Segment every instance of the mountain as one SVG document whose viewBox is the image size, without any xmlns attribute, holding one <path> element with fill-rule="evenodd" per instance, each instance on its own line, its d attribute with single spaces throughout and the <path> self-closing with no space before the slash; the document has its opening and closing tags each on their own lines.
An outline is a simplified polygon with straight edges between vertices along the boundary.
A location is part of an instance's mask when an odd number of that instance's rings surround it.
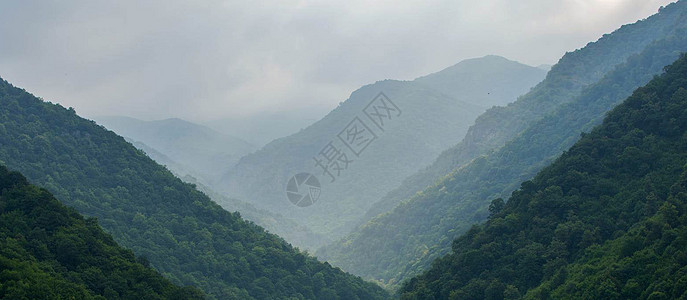
<svg viewBox="0 0 687 300">
<path fill-rule="evenodd" d="M 551 165 L 545 168 L 530 181 L 525 181 L 506 203 L 499 199 L 491 201 L 489 222 L 476 226 L 452 243 L 453 253 L 436 261 L 428 271 L 404 285 L 401 291 L 401 299 L 633 299 L 682 299 L 687 297 L 687 168 L 687 57 L 683 57 L 666 69 L 665 74 L 641 88 L 607 115 L 602 125 L 583 137 Z"/>
<path fill-rule="evenodd" d="M 461 141 L 444 152 L 429 166 L 405 179 L 403 183 L 386 195 L 369 210 L 364 220 L 368 220 L 392 209 L 403 200 L 432 185 L 439 179 L 455 169 L 468 163 L 478 157 L 500 148 L 538 120 L 552 113 L 562 105 L 571 101 L 580 95 L 584 90 L 600 80 L 620 64 L 625 63 L 628 58 L 641 52 L 653 42 L 673 35 L 680 28 L 685 26 L 684 8 L 685 4 L 680 1 L 665 8 L 658 14 L 634 24 L 626 25 L 594 42 L 590 43 L 583 48 L 567 54 L 557 63 L 547 75 L 546 79 L 518 100 L 506 106 L 493 108 L 478 117 Z"/>
<path fill-rule="evenodd" d="M 152 269 L 144 265 L 146 259 L 137 259 L 131 251 L 119 247 L 112 238 L 99 227 L 96 219 L 85 219 L 75 211 L 64 206 L 47 191 L 29 184 L 21 174 L 9 171 L 4 166 L 0 166 L 0 271 L 0 298 L 7 299 L 204 299 L 203 293 L 191 287 L 182 288 L 175 286 Z"/>
<path fill-rule="evenodd" d="M 494 55 L 489 55 L 478 59 L 468 59 L 435 73 L 420 77 L 413 81 L 439 92 L 450 96 L 455 99 L 467 102 L 473 105 L 477 105 L 485 110 L 495 106 L 504 105 L 513 101 L 519 96 L 544 79 L 547 72 Z M 525 76 L 519 79 L 515 76 Z"/>
<path fill-rule="evenodd" d="M 276 234 L 283 238 L 290 243 L 301 245 L 307 249 L 311 249 L 318 246 L 312 242 L 324 239 L 326 238 L 316 234 L 306 227 L 293 220 L 289 219 L 278 213 L 260 209 L 247 202 L 233 198 L 228 197 L 221 193 L 219 193 L 190 177 L 180 178 L 188 183 L 194 184 L 198 190 L 204 193 L 226 210 L 239 212 L 242 218 L 255 223 L 268 231 Z"/>
<path fill-rule="evenodd" d="M 97 217 L 100 224 L 120 245 L 133 250 L 136 255 L 147 259 L 152 267 L 176 284 L 196 286 L 204 291 L 210 299 L 381 299 L 387 298 L 387 293 L 377 286 L 345 273 L 294 248 L 276 235 L 265 232 L 263 228 L 242 219 L 238 213 L 229 213 L 192 186 L 183 182 L 119 136 L 92 121 L 79 117 L 74 110 L 44 101 L 0 79 L 0 163 L 23 173 L 30 181 L 47 189 L 62 201 L 88 217 Z"/>
<path fill-rule="evenodd" d="M 548 72 L 552 67 L 552 65 L 546 64 L 542 64 L 536 67 L 539 68 Z"/>
<path fill-rule="evenodd" d="M 184 172 L 185 168 L 168 157 L 143 143 L 130 140 L 126 140 L 158 163 L 168 168 L 172 173 L 183 181 L 191 184 L 221 206 L 226 210 L 232 212 L 239 212 L 242 218 L 255 223 L 270 232 L 275 233 L 291 243 L 302 245 L 307 249 L 317 247 L 311 242 L 323 239 L 323 237 L 317 235 L 302 225 L 277 213 L 258 209 L 249 203 L 233 198 L 228 197 L 215 191 L 206 185 L 200 182 L 194 177 L 188 174 L 191 172 Z"/>
<path fill-rule="evenodd" d="M 237 137 L 261 148 L 263 146 L 276 139 L 288 136 L 304 128 L 318 120 L 320 115 L 314 114 L 316 112 L 310 111 L 299 111 L 295 112 L 286 112 L 282 111 L 276 112 L 265 112 L 247 116 L 239 116 L 223 118 L 209 121 L 203 124 L 217 131 L 228 135 Z"/>
<path fill-rule="evenodd" d="M 390 189 L 398 185 L 402 179 L 430 163 L 436 156 L 463 136 L 477 115 L 493 105 L 507 103 L 541 80 L 545 74 L 542 70 L 495 56 L 488 56 L 465 61 L 439 72 L 411 81 L 386 80 L 362 87 L 351 94 L 349 98 L 321 120 L 293 135 L 273 141 L 258 151 L 244 157 L 213 187 L 235 198 L 248 201 L 258 208 L 278 212 L 305 225 L 314 232 L 335 239 L 348 232 L 371 205 Z M 292 204 L 286 197 L 286 184 L 291 177 L 302 172 L 313 174 L 321 185 L 320 197 L 314 205 L 301 207 Z M 355 143 L 345 139 L 355 137 Z M 320 245 L 328 240 L 320 240 Z"/>
<path fill-rule="evenodd" d="M 237 162 L 239 158 L 255 150 L 255 146 L 238 138 L 225 135 L 207 127 L 176 118 L 154 121 L 144 121 L 129 117 L 115 116 L 104 117 L 96 117 L 97 122 L 118 134 L 134 141 L 142 143 L 171 159 L 180 169 L 168 166 L 172 170 L 181 175 L 190 175 L 203 180 L 203 182 L 210 182 L 222 174 L 228 168 Z"/>
<path fill-rule="evenodd" d="M 645 84 L 687 49 L 685 36 L 685 1 L 667 7 L 658 14 L 635 24 L 626 26 L 577 51 L 567 54 L 552 69 L 544 81 L 516 102 L 505 107 L 492 109 L 480 117 L 461 143 L 444 152 L 431 166 L 406 179 L 400 187 L 389 193 L 366 214 L 367 221 L 342 240 L 317 251 L 317 256 L 352 273 L 395 287 L 403 281 L 423 271 L 435 259 L 449 252 L 451 242 L 474 224 L 486 220 L 489 201 L 500 197 L 505 198 L 525 180 L 529 179 L 579 139 L 579 134 L 592 128 L 600 122 L 606 112 L 630 95 L 633 90 Z M 608 62 L 619 61 L 614 57 L 601 58 L 599 55 L 622 55 L 625 60 L 613 66 L 599 64 L 599 59 Z M 597 78 L 596 82 L 584 86 L 579 83 Z M 513 130 L 514 126 L 527 127 L 518 131 Z M 634 46 L 645 45 L 639 50 Z"/>
<path fill-rule="evenodd" d="M 149 157 L 159 164 L 164 166 L 176 176 L 182 179 L 187 176 L 195 179 L 191 174 L 195 173 L 187 169 L 187 167 L 175 161 L 166 155 L 151 147 L 142 142 L 131 139 L 125 137 L 125 140 L 133 145 L 133 146 L 142 151 Z M 196 184 L 197 178 L 194 182 L 188 182 Z"/>
</svg>

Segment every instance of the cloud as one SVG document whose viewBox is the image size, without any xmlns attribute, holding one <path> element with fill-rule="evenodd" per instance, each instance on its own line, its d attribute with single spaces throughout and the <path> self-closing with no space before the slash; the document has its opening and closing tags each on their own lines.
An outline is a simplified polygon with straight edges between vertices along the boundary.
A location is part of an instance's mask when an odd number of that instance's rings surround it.
<svg viewBox="0 0 687 300">
<path fill-rule="evenodd" d="M 148 119 L 155 119 L 175 116 L 198 121 L 281 111 L 301 111 L 308 114 L 324 114 L 361 85 L 387 78 L 410 79 L 444 68 L 466 58 L 496 54 L 530 64 L 554 63 L 567 51 L 574 50 L 622 25 L 653 14 L 669 0 L 579 0 L 403 1 L 179 1 L 87 1 L 3 1 L 0 8 L 0 76 L 45 98 L 75 108 L 83 115 L 127 115 Z"/>
</svg>

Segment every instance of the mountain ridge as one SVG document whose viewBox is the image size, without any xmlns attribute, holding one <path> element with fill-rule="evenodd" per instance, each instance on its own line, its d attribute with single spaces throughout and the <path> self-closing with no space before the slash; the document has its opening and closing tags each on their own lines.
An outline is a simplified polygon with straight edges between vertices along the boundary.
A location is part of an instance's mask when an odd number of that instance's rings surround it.
<svg viewBox="0 0 687 300">
<path fill-rule="evenodd" d="M 680 36 L 684 31 L 684 2 L 677 6 L 668 6 L 670 16 L 658 22 L 655 16 L 650 18 L 651 22 L 662 24 L 672 32 L 657 41 L 650 42 L 639 54 L 629 55 L 626 62 L 611 69 L 600 81 L 580 91 L 547 117 L 530 119 L 530 128 L 520 132 L 503 146 L 481 154 L 463 142 L 440 156 L 434 163 L 435 168 L 426 170 L 408 179 L 402 189 L 390 193 L 388 197 L 397 197 L 380 201 L 389 207 L 399 203 L 394 209 L 377 208 L 378 215 L 367 214 L 368 222 L 363 223 L 350 235 L 335 243 L 322 248 L 316 252 L 317 256 L 355 274 L 374 280 L 382 280 L 382 284 L 394 286 L 427 267 L 433 259 L 447 253 L 450 248 L 450 243 L 473 224 L 485 220 L 489 201 L 494 198 L 505 197 L 523 181 L 532 176 L 577 139 L 580 132 L 590 129 L 594 122 L 599 122 L 604 112 L 629 95 L 633 89 L 646 83 L 687 49 L 687 41 Z M 483 124 L 487 121 L 498 124 L 501 119 L 494 117 L 494 111 L 481 116 Z M 561 65 L 553 67 L 563 74 L 572 72 Z M 551 84 L 554 74 L 550 73 L 541 85 Z M 549 93 L 540 86 L 530 93 Z M 495 110 L 502 114 L 516 103 Z M 583 48 L 576 56 L 586 53 L 593 54 L 599 50 L 587 52 Z M 560 91 L 558 97 L 564 97 L 572 92 Z M 568 59 L 560 59 L 570 66 L 576 65 Z M 656 35 L 640 36 L 644 38 L 655 39 Z M 565 87 L 565 80 L 554 84 Z M 625 38 L 634 41 L 640 37 L 630 37 Z M 423 222 L 405 222 L 411 219 Z M 522 99 L 533 96 L 526 95 L 518 99 Z M 606 35 L 607 40 L 614 35 Z M 439 178 L 433 183 L 431 178 Z M 411 188 L 419 186 L 419 191 Z"/>
<path fill-rule="evenodd" d="M 226 135 L 208 127 L 178 118 L 170 118 L 151 121 L 147 121 L 125 116 L 101 116 L 95 118 L 96 122 L 117 133 L 132 140 L 143 143 L 170 158 L 180 167 L 174 170 L 182 175 L 190 175 L 201 180 L 206 183 L 212 182 L 224 169 L 236 163 L 240 157 L 254 151 L 257 147 L 241 139 Z"/>
<path fill-rule="evenodd" d="M 602 124 L 586 134 L 560 157 L 530 180 L 523 182 L 506 203 L 501 199 L 492 200 L 488 223 L 475 226 L 452 244 L 453 253 L 436 261 L 428 271 L 406 283 L 401 290 L 401 299 L 492 298 L 519 299 L 559 298 L 640 299 L 680 298 L 687 295 L 684 271 L 687 267 L 684 239 L 678 237 L 687 233 L 687 192 L 687 148 L 685 143 L 687 102 L 687 57 L 683 54 L 676 62 L 665 68 L 666 72 L 638 89 L 627 99 L 608 113 Z"/>
<path fill-rule="evenodd" d="M 455 66 L 432 74 L 433 78 L 453 78 L 455 91 L 465 90 L 466 94 L 461 99 L 450 95 L 447 85 L 442 82 L 433 87 L 425 78 L 412 81 L 382 80 L 364 86 L 351 93 L 349 98 L 317 122 L 290 136 L 275 140 L 254 153 L 243 157 L 213 188 L 226 193 L 232 198 L 247 199 L 258 208 L 277 211 L 294 220 L 298 220 L 315 232 L 333 238 L 340 236 L 355 225 L 356 220 L 366 211 L 373 199 L 378 199 L 387 187 L 400 181 L 404 174 L 409 174 L 430 163 L 432 158 L 452 144 L 451 139 L 456 139 L 463 135 L 472 119 L 494 101 L 488 91 L 495 90 L 484 81 L 479 87 L 466 79 L 483 73 L 485 78 L 500 68 L 503 72 L 500 77 L 510 78 L 510 83 L 502 88 L 513 97 L 498 97 L 502 104 L 515 99 L 515 95 L 527 90 L 544 76 L 544 71 L 508 60 L 489 57 L 472 60 L 457 67 L 465 68 L 465 64 L 487 60 L 492 64 L 496 59 L 498 67 L 459 74 L 448 74 Z M 337 143 L 337 135 L 357 116 L 377 134 L 376 140 L 359 156 L 349 153 L 354 162 L 332 182 L 326 173 L 312 162 L 330 141 Z M 321 199 L 311 207 L 300 208 L 290 204 L 284 194 L 284 186 L 290 177 L 301 172 L 307 172 L 319 177 L 322 187 Z M 390 117 L 383 130 L 377 128 L 363 111 L 381 92 L 402 111 L 399 116 Z M 336 147 L 346 149 L 343 144 Z"/>
<path fill-rule="evenodd" d="M 251 222 L 244 221 L 238 213 L 227 212 L 192 185 L 183 182 L 119 136 L 92 121 L 79 117 L 74 110 L 44 101 L 0 79 L 0 162 L 15 170 L 19 170 L 30 180 L 44 187 L 65 203 L 86 216 L 98 218 L 100 224 L 119 244 L 148 259 L 151 265 L 173 283 L 196 286 L 206 293 L 210 299 L 286 299 L 292 297 L 311 299 L 323 298 L 368 299 L 385 299 L 389 295 L 377 286 L 319 261 Z"/>
</svg>

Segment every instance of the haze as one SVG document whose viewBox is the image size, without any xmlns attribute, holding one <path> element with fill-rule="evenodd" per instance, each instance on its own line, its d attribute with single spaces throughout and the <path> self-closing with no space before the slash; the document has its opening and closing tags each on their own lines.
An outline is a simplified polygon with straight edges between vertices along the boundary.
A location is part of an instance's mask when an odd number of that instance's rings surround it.
<svg viewBox="0 0 687 300">
<path fill-rule="evenodd" d="M 262 3 L 251 1 L 57 1 L 25 1 L 3 2 L 0 6 L 0 69 L 6 79 L 54 102 L 73 107 L 83 116 L 124 115 L 148 120 L 178 117 L 198 122 L 229 118 L 246 118 L 277 113 L 296 116 L 304 125 L 318 119 L 360 86 L 385 78 L 410 79 L 448 67 L 463 59 L 491 54 L 501 55 L 530 65 L 553 64 L 567 51 L 579 48 L 622 25 L 651 14 L 670 0 L 578 0 L 556 1 L 537 0 L 517 1 L 440 1 L 382 1 L 371 3 L 364 1 L 285 1 Z"/>
</svg>

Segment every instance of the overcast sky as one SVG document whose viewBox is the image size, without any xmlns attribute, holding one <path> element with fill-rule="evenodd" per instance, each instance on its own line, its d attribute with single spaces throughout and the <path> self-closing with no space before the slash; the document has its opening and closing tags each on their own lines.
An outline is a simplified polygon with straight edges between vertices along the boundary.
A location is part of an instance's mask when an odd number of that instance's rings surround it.
<svg viewBox="0 0 687 300">
<path fill-rule="evenodd" d="M 310 114 L 319 118 L 362 85 L 384 79 L 411 79 L 452 65 L 463 59 L 495 54 L 532 65 L 553 64 L 567 51 L 577 49 L 624 24 L 648 17 L 671 0 L 561 0 L 379 1 L 128 1 L 85 1 L 0 1 L 0 77 L 50 101 L 73 107 L 83 116 L 124 115 L 147 119 L 178 117 L 196 121 L 279 112 Z"/>
</svg>

